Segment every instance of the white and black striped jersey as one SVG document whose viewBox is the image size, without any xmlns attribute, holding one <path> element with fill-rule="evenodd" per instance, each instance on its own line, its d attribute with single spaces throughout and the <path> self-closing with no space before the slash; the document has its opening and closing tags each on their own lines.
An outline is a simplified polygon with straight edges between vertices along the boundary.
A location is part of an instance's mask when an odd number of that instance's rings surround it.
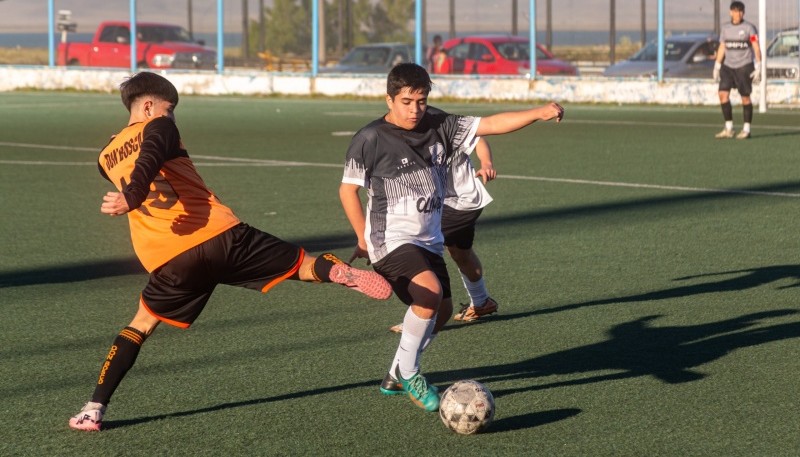
<svg viewBox="0 0 800 457">
<path fill-rule="evenodd" d="M 348 149 L 342 182 L 362 186 L 368 190 L 365 237 L 371 262 L 376 262 L 401 245 L 414 244 L 440 255 L 444 253 L 441 229 L 441 214 L 446 194 L 448 169 L 454 157 L 468 153 L 474 148 L 475 134 L 481 118 L 448 114 L 438 111 L 434 113 L 427 112 L 414 130 L 405 130 L 381 118 L 372 122 L 357 132 Z"/>
</svg>

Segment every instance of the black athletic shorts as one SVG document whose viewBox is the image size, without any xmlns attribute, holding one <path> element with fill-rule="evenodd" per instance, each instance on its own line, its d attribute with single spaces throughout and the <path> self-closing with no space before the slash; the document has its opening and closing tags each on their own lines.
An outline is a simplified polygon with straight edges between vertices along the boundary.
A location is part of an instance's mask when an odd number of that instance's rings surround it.
<svg viewBox="0 0 800 457">
<path fill-rule="evenodd" d="M 405 244 L 391 252 L 379 261 L 373 264 L 373 268 L 389 282 L 394 292 L 401 301 L 407 305 L 411 305 L 414 301 L 408 290 L 412 278 L 425 271 L 431 271 L 438 277 L 443 293 L 443 299 L 451 298 L 450 280 L 444 259 L 440 256 L 421 247 L 411 244 Z"/>
<path fill-rule="evenodd" d="M 180 254 L 152 272 L 141 296 L 142 303 L 148 311 L 161 321 L 183 328 L 189 327 L 202 311 L 215 287 L 219 284 L 233 285 L 266 292 L 272 287 L 297 272 L 305 254 L 302 248 L 242 223 Z"/>
<path fill-rule="evenodd" d="M 443 211 L 441 223 L 445 246 L 453 246 L 465 250 L 472 248 L 475 234 L 475 225 L 483 209 L 468 211 L 457 210 L 445 205 Z"/>
<path fill-rule="evenodd" d="M 741 96 L 749 96 L 752 92 L 752 80 L 750 76 L 755 69 L 755 65 L 751 63 L 742 67 L 734 69 L 723 64 L 720 70 L 720 76 L 719 91 L 724 91 L 729 92 L 731 89 L 736 88 Z"/>
</svg>

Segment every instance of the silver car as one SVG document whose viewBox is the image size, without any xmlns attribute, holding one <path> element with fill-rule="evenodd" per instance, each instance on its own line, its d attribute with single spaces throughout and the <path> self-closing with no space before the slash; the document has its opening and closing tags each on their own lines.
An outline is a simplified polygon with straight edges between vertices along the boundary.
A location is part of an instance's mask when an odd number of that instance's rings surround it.
<svg viewBox="0 0 800 457">
<path fill-rule="evenodd" d="M 783 79 L 796 80 L 800 79 L 800 58 L 799 49 L 800 41 L 798 38 L 798 29 L 794 28 L 780 32 L 771 40 L 767 47 L 766 53 L 767 79 Z"/>
<path fill-rule="evenodd" d="M 711 78 L 719 42 L 716 36 L 703 34 L 687 34 L 669 37 L 665 39 L 664 50 L 664 76 L 668 78 Z M 653 78 L 657 76 L 657 58 L 658 46 L 656 41 L 652 41 L 627 60 L 610 66 L 603 72 L 603 76 L 616 77 L 638 77 Z"/>
<path fill-rule="evenodd" d="M 393 67 L 399 63 L 413 61 L 414 54 L 410 45 L 403 43 L 375 43 L 353 47 L 335 66 L 325 67 L 320 69 L 320 73 L 340 73 L 387 74 Z"/>
</svg>

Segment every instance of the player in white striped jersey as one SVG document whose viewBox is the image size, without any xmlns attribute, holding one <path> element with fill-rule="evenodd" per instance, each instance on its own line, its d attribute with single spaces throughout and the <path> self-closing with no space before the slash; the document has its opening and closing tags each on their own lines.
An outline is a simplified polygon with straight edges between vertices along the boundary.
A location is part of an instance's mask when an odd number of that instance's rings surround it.
<svg viewBox="0 0 800 457">
<path fill-rule="evenodd" d="M 381 387 L 383 393 L 395 393 L 399 384 L 416 405 L 428 411 L 437 411 L 439 404 L 438 390 L 420 374 L 420 355 L 453 314 L 449 278 L 443 257 L 444 243 L 441 227 L 442 208 L 446 194 L 448 164 L 456 155 L 469 153 L 478 136 L 503 134 L 517 130 L 539 120 L 562 119 L 564 110 L 556 103 L 517 112 L 505 112 L 482 118 L 449 114 L 427 114 L 427 100 L 432 83 L 426 69 L 413 63 L 404 63 L 393 67 L 387 78 L 387 114 L 357 132 L 348 149 L 340 196 L 344 210 L 358 238 L 358 245 L 350 260 L 367 257 L 377 271 L 388 280 L 397 296 L 409 306 L 404 318 L 402 336 L 390 369 Z M 368 190 L 366 215 L 359 194 L 361 187 Z"/>
</svg>

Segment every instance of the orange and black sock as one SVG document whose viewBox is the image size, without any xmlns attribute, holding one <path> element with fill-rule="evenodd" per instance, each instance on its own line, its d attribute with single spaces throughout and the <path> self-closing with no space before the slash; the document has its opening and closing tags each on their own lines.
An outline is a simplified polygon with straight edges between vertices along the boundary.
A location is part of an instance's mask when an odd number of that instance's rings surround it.
<svg viewBox="0 0 800 457">
<path fill-rule="evenodd" d="M 316 280 L 322 282 L 331 282 L 330 277 L 330 272 L 334 265 L 339 264 L 343 264 L 344 262 L 332 253 L 324 253 L 316 258 L 312 266 L 312 273 L 315 279 Z"/>
<path fill-rule="evenodd" d="M 146 335 L 138 330 L 131 327 L 125 327 L 115 339 L 102 366 L 97 384 L 91 400 L 106 405 L 109 403 L 111 397 L 127 372 L 133 365 L 146 338 Z"/>
</svg>

